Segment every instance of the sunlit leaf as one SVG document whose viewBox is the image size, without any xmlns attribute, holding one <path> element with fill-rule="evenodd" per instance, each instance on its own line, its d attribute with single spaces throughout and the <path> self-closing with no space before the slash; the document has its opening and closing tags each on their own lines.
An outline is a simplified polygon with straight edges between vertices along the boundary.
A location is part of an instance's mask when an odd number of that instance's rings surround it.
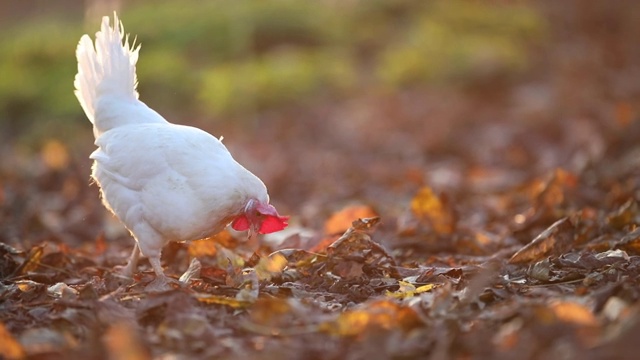
<svg viewBox="0 0 640 360">
<path fill-rule="evenodd" d="M 357 231 L 364 232 L 369 232 L 375 229 L 375 228 L 380 222 L 380 217 L 375 217 L 363 218 L 359 218 L 353 221 L 350 227 Z"/>
<path fill-rule="evenodd" d="M 44 253 L 44 249 L 45 245 L 38 245 L 31 248 L 27 254 L 25 261 L 23 262 L 17 270 L 18 273 L 23 275 L 28 273 L 37 269 L 40 264 L 40 261 Z"/>
<path fill-rule="evenodd" d="M 15 359 L 21 359 L 25 357 L 25 351 L 22 346 L 12 335 L 6 328 L 4 324 L 0 322 L 0 358 L 4 358 L 12 360 Z"/>
<path fill-rule="evenodd" d="M 15 282 L 20 291 L 25 292 L 29 292 L 42 286 L 42 285 L 36 282 L 29 280 L 20 280 Z"/>
<path fill-rule="evenodd" d="M 293 316 L 295 317 L 294 300 L 277 298 L 266 297 L 257 300 L 254 305 L 250 310 L 250 318 L 253 323 L 273 327 L 285 326 L 291 322 Z"/>
<path fill-rule="evenodd" d="M 286 257 L 279 253 L 273 253 L 268 257 L 264 257 L 260 259 L 259 263 L 255 266 L 255 270 L 260 280 L 270 279 L 274 276 L 282 273 L 282 270 L 286 267 L 288 262 Z"/>
<path fill-rule="evenodd" d="M 574 242 L 574 228 L 569 218 L 563 218 L 553 224 L 530 242 L 515 253 L 509 260 L 510 263 L 523 263 L 537 261 L 551 254 L 561 254 L 570 248 Z"/>
<path fill-rule="evenodd" d="M 613 212 L 608 215 L 606 219 L 607 223 L 611 226 L 617 229 L 622 229 L 626 226 L 631 225 L 636 225 L 639 219 L 640 211 L 638 204 L 634 199 L 630 199 Z"/>
<path fill-rule="evenodd" d="M 325 234 L 337 234 L 342 233 L 351 227 L 353 222 L 358 219 L 376 217 L 377 215 L 375 211 L 371 207 L 364 205 L 353 205 L 344 208 L 332 215 L 325 223 Z"/>
<path fill-rule="evenodd" d="M 67 148 L 64 144 L 57 140 L 48 140 L 45 144 L 41 151 L 41 156 L 44 164 L 48 167 L 54 170 L 58 170 L 63 169 L 67 167 L 69 163 L 69 156 Z"/>
<path fill-rule="evenodd" d="M 412 297 L 418 294 L 430 291 L 434 288 L 434 284 L 429 284 L 417 287 L 410 282 L 402 281 L 398 281 L 399 289 L 394 292 L 387 291 L 386 295 L 391 297 L 400 299 Z"/>
<path fill-rule="evenodd" d="M 550 209 L 560 205 L 566 200 L 566 194 L 569 189 L 573 189 L 577 185 L 578 179 L 575 175 L 561 168 L 557 168 L 550 176 L 545 179 L 538 180 L 536 186 L 532 187 L 532 197 L 537 206 L 544 206 Z"/>
<path fill-rule="evenodd" d="M 435 231 L 440 234 L 451 234 L 455 228 L 455 217 L 452 211 L 448 205 L 442 198 L 434 193 L 430 187 L 422 187 L 411 201 L 411 209 L 415 216 L 430 223 Z"/>
<path fill-rule="evenodd" d="M 640 254 L 640 226 L 634 230 L 623 236 L 620 240 L 615 243 L 615 247 L 624 249 L 632 253 L 636 254 Z"/>
<path fill-rule="evenodd" d="M 221 305 L 230 307 L 236 309 L 242 309 L 250 306 L 254 303 L 250 301 L 240 300 L 235 298 L 224 296 L 218 295 L 202 294 L 198 294 L 194 296 L 199 302 L 207 304 L 216 305 Z"/>
<path fill-rule="evenodd" d="M 275 252 L 269 255 L 270 257 L 275 254 L 279 254 L 285 257 L 290 266 L 299 267 L 308 267 L 314 264 L 320 263 L 326 261 L 326 255 L 297 249 L 282 249 Z"/>
<path fill-rule="evenodd" d="M 221 245 L 227 248 L 232 248 L 235 241 L 232 236 L 227 230 L 224 230 L 210 237 L 202 239 L 189 242 L 188 252 L 191 257 L 215 256 L 217 251 L 217 246 Z"/>
<path fill-rule="evenodd" d="M 394 329 L 406 331 L 422 323 L 413 309 L 399 305 L 394 301 L 390 300 L 379 300 L 367 304 L 367 306 L 341 313 L 335 321 L 323 323 L 320 327 L 321 330 L 337 335 L 346 336 L 357 336 L 369 329 L 378 328 L 389 330 Z"/>
<path fill-rule="evenodd" d="M 189 242 L 188 249 L 189 255 L 192 257 L 215 256 L 217 250 L 215 245 L 216 243 L 213 238 L 205 238 L 207 239 L 202 239 Z"/>
<path fill-rule="evenodd" d="M 234 269 L 240 269 L 244 268 L 245 264 L 245 260 L 235 252 L 229 249 L 219 245 L 215 243 L 216 250 L 215 255 L 218 265 L 223 268 L 230 267 Z"/>
<path fill-rule="evenodd" d="M 347 230 L 344 234 L 333 243 L 327 247 L 328 265 L 328 269 L 332 270 L 350 277 L 356 276 L 360 273 L 363 264 L 367 264 L 389 269 L 395 262 L 394 258 L 390 255 L 384 247 L 371 239 L 369 233 L 376 225 L 379 221 L 379 218 L 368 218 L 364 219 L 359 219 L 353 222 L 353 226 Z M 353 261 L 360 264 L 353 264 Z"/>
<path fill-rule="evenodd" d="M 583 305 L 575 302 L 565 301 L 556 301 L 550 305 L 558 319 L 562 321 L 574 323 L 574 324 L 584 326 L 597 326 L 599 323 L 592 311 Z"/>
</svg>

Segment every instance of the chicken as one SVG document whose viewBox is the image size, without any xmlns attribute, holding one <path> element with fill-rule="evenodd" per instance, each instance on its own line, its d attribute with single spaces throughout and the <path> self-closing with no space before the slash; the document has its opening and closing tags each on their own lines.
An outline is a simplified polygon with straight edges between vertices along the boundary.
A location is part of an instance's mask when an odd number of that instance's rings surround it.
<svg viewBox="0 0 640 360">
<path fill-rule="evenodd" d="M 198 128 L 170 123 L 138 99 L 136 67 L 140 46 L 130 45 L 122 24 L 114 13 L 114 27 L 110 26 L 110 17 L 103 17 L 100 31 L 96 33 L 95 47 L 89 35 L 82 35 L 76 51 L 78 70 L 74 83 L 76 95 L 86 115 L 92 124 L 97 148 L 89 157 L 94 160 L 91 176 L 99 186 L 103 204 L 119 219 L 135 238 L 136 244 L 123 274 L 131 278 L 135 270 L 140 253 L 148 258 L 160 284 L 169 281 L 163 271 L 160 260 L 162 248 L 171 241 L 189 241 L 203 238 L 221 231 L 229 224 L 237 231 L 249 230 L 249 234 L 275 232 L 286 228 L 288 218 L 281 216 L 269 202 L 267 190 L 263 182 L 237 162 L 220 140 Z"/>
</svg>

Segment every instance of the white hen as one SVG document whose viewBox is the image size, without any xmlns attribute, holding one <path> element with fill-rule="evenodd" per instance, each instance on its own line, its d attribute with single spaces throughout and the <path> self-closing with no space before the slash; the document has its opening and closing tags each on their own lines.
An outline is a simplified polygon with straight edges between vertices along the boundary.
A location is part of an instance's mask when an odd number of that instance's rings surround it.
<svg viewBox="0 0 640 360">
<path fill-rule="evenodd" d="M 92 125 L 98 149 L 89 156 L 94 160 L 92 177 L 100 186 L 103 203 L 126 227 L 137 241 L 124 273 L 128 276 L 133 275 L 140 252 L 148 257 L 160 283 L 167 280 L 160 263 L 161 250 L 169 241 L 186 241 L 198 239 L 217 233 L 230 223 L 235 230 L 268 233 L 285 229 L 288 218 L 280 216 L 270 203 L 266 188 L 261 180 L 235 161 L 227 149 L 217 138 L 197 128 L 172 124 L 138 99 L 136 69 L 139 47 L 130 46 L 121 22 L 114 13 L 114 27 L 110 26 L 109 17 L 104 17 L 94 44 L 88 35 L 82 36 L 77 48 L 78 72 L 74 80 L 75 94 Z"/>
</svg>

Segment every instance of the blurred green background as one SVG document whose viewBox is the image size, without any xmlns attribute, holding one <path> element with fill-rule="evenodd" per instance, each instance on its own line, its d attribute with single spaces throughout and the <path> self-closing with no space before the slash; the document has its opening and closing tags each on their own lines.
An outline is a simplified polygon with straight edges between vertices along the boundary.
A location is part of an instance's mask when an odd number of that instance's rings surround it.
<svg viewBox="0 0 640 360">
<path fill-rule="evenodd" d="M 531 63 L 530 48 L 545 38 L 546 22 L 535 10 L 522 3 L 502 3 L 449 0 L 439 1 L 402 0 L 332 1 L 261 0 L 238 1 L 102 1 L 86 2 L 65 0 L 57 2 L 29 2 L 1 1 L 0 8 L 3 12 L 0 39 L 0 136 L 3 143 L 19 144 L 27 148 L 35 147 L 48 137 L 61 137 L 71 143 L 78 128 L 89 131 L 89 125 L 73 94 L 73 80 L 76 70 L 75 47 L 82 33 L 94 34 L 99 28 L 101 14 L 111 14 L 116 7 L 127 32 L 137 37 L 142 46 L 138 69 L 141 99 L 172 121 L 185 123 L 189 120 L 243 122 L 263 112 L 310 105 L 319 101 L 337 102 L 367 94 L 383 94 L 424 86 L 468 88 L 510 79 L 527 71 Z"/>
</svg>

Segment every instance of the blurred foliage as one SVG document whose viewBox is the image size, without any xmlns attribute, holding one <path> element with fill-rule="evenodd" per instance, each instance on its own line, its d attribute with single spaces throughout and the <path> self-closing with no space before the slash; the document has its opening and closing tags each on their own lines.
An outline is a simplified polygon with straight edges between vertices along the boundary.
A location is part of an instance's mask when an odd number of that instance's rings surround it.
<svg viewBox="0 0 640 360">
<path fill-rule="evenodd" d="M 396 90 L 403 87 L 439 83 L 472 83 L 515 74 L 528 68 L 527 46 L 544 35 L 544 22 L 533 10 L 522 5 L 486 4 L 468 1 L 398 1 L 306 2 L 287 0 L 230 2 L 189 0 L 181 2 L 138 2 L 124 9 L 121 15 L 127 31 L 135 35 L 143 45 L 138 68 L 141 98 L 161 113 L 212 116 L 243 115 L 263 109 L 306 102 L 318 97 L 338 97 L 363 91 Z M 39 130 L 48 132 L 47 121 L 59 130 L 82 121 L 84 117 L 73 95 L 72 86 L 75 69 L 74 51 L 81 34 L 96 32 L 99 22 L 84 27 L 79 23 L 38 19 L 4 31 L 0 36 L 0 131 L 13 137 L 37 121 Z"/>
</svg>

